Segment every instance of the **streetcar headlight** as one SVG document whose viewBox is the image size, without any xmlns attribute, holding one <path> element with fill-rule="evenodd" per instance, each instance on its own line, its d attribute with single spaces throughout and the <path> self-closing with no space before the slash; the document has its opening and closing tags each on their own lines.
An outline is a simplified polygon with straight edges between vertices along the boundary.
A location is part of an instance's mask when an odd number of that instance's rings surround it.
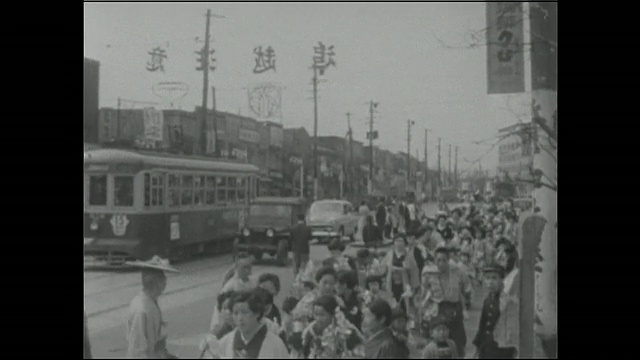
<svg viewBox="0 0 640 360">
<path fill-rule="evenodd" d="M 98 223 L 93 223 L 90 225 L 90 229 L 93 231 L 99 230 L 98 229 Z"/>
<path fill-rule="evenodd" d="M 249 229 L 246 229 L 246 227 L 243 231 L 243 235 L 246 237 L 247 237 L 251 234 L 250 233 Z"/>
<path fill-rule="evenodd" d="M 273 237 L 274 235 L 274 231 L 272 229 L 268 229 L 266 233 L 267 237 Z"/>
</svg>

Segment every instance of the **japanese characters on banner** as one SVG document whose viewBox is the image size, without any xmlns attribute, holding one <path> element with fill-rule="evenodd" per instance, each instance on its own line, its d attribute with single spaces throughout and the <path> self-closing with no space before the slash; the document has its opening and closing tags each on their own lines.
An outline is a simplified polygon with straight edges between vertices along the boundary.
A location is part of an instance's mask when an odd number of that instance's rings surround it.
<svg viewBox="0 0 640 360">
<path fill-rule="evenodd" d="M 521 2 L 486 2 L 487 16 L 487 54 L 488 94 L 499 94 L 520 93 L 525 91 L 523 36 L 524 31 L 523 18 L 523 6 Z"/>
<path fill-rule="evenodd" d="M 553 2 L 549 3 L 545 2 L 530 2 L 531 35 L 531 39 L 533 50 L 531 54 L 532 60 L 532 90 L 546 89 L 549 90 L 557 90 L 557 3 Z"/>
<path fill-rule="evenodd" d="M 144 126 L 144 139 L 148 141 L 163 141 L 163 123 L 164 125 L 163 113 L 161 110 L 157 110 L 153 108 L 145 108 L 143 112 Z"/>
<path fill-rule="evenodd" d="M 275 51 L 271 46 L 267 46 L 263 53 L 262 46 L 259 46 L 254 49 L 254 53 L 256 56 L 255 60 L 256 64 L 253 70 L 253 74 L 260 74 L 265 72 L 269 70 L 276 72 L 275 55 Z"/>
</svg>

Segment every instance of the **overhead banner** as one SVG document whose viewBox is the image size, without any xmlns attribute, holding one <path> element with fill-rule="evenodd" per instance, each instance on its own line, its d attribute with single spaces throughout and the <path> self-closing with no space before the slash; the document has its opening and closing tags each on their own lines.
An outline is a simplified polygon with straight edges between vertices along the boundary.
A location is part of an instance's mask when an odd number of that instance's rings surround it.
<svg viewBox="0 0 640 360">
<path fill-rule="evenodd" d="M 248 88 L 248 96 L 249 108 L 258 121 L 280 121 L 282 117 L 281 100 L 282 102 L 282 89 L 279 85 L 271 83 L 252 84 Z"/>
<path fill-rule="evenodd" d="M 532 66 L 532 90 L 546 89 L 549 90 L 557 90 L 557 3 L 553 2 L 549 3 L 545 2 L 531 2 L 530 9 L 531 38 L 532 46 L 531 62 Z"/>
<path fill-rule="evenodd" d="M 521 2 L 486 2 L 487 16 L 487 56 L 488 94 L 500 94 L 521 93 L 525 91 L 523 36 L 524 29 L 523 20 L 523 6 Z"/>
</svg>

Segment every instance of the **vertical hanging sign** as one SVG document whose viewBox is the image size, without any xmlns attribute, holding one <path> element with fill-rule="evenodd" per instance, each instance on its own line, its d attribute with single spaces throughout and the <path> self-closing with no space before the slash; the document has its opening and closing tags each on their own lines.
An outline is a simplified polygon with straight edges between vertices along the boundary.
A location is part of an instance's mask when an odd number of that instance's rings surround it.
<svg viewBox="0 0 640 360">
<path fill-rule="evenodd" d="M 498 94 L 521 93 L 525 91 L 523 39 L 523 7 L 521 2 L 486 2 L 487 16 L 487 58 L 488 94 Z"/>
</svg>

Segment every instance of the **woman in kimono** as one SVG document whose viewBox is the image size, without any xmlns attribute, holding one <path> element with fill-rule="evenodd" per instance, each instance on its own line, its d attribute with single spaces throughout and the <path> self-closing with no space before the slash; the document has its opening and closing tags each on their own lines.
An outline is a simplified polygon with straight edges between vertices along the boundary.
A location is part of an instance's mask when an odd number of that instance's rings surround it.
<svg viewBox="0 0 640 360">
<path fill-rule="evenodd" d="M 405 312 L 410 311 L 410 299 L 413 295 L 413 290 L 420 286 L 420 274 L 414 256 L 408 252 L 407 245 L 407 241 L 406 236 L 397 236 L 394 240 L 394 248 L 386 254 L 383 264 L 386 269 L 386 289 L 390 291 L 397 302 L 399 302 Z"/>
<path fill-rule="evenodd" d="M 383 270 L 381 267 L 380 261 L 376 258 L 376 254 L 372 252 L 368 249 L 364 248 L 357 251 L 357 272 L 358 276 L 359 290 L 363 291 L 367 286 L 366 281 L 367 277 L 374 275 L 383 275 Z"/>
<path fill-rule="evenodd" d="M 219 293 L 222 293 L 232 291 L 236 292 L 252 290 L 256 286 L 255 282 L 251 279 L 252 267 L 254 259 L 251 255 L 245 252 L 241 252 L 235 259 L 234 267 L 225 274 L 223 286 Z M 210 330 L 213 330 L 214 326 L 219 322 L 219 315 L 218 308 L 217 305 L 214 309 L 210 325 Z"/>
<path fill-rule="evenodd" d="M 323 261 L 322 265 L 328 267 L 333 267 L 336 272 L 344 270 L 357 270 L 356 260 L 348 256 L 344 255 L 345 246 L 340 240 L 336 239 L 329 243 L 327 247 L 331 255 L 331 256 Z"/>
<path fill-rule="evenodd" d="M 288 358 L 288 352 L 283 342 L 280 337 L 267 329 L 267 325 L 261 321 L 265 311 L 263 302 L 260 295 L 256 290 L 236 293 L 232 299 L 233 319 L 236 329 L 225 336 L 219 341 L 217 352 L 220 358 Z"/>
<path fill-rule="evenodd" d="M 345 318 L 335 297 L 324 295 L 317 298 L 313 304 L 314 321 L 309 324 L 302 333 L 302 354 L 305 359 L 364 358 L 364 337 L 360 331 Z"/>
<path fill-rule="evenodd" d="M 291 339 L 293 349 L 292 353 L 292 357 L 302 357 L 302 338 L 303 332 L 314 319 L 314 303 L 317 298 L 321 296 L 329 296 L 334 297 L 340 306 L 344 307 L 345 305 L 342 299 L 336 295 L 335 285 L 337 281 L 337 272 L 331 267 L 323 267 L 315 273 L 316 288 L 312 291 L 306 294 L 298 303 L 292 312 L 293 324 L 293 332 Z M 306 274 L 306 277 L 311 277 L 313 274 Z"/>
</svg>

